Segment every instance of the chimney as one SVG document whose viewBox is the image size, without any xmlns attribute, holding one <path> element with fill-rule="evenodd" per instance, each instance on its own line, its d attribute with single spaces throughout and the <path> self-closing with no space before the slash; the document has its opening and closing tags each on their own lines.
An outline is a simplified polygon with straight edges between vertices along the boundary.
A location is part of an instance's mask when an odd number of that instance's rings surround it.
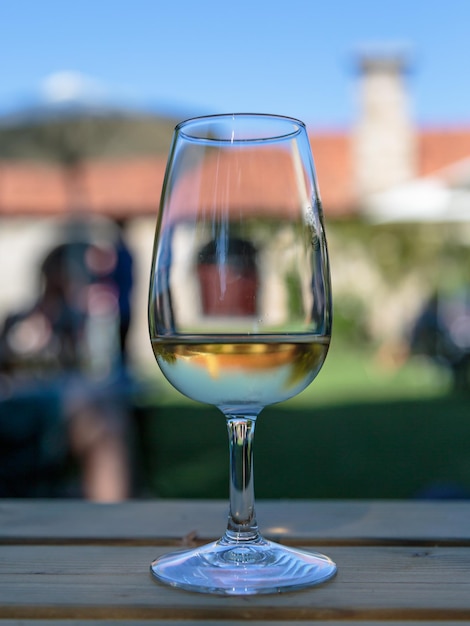
<svg viewBox="0 0 470 626">
<path fill-rule="evenodd" d="M 405 80 L 408 63 L 404 55 L 396 54 L 362 54 L 359 60 L 359 115 L 353 134 L 357 191 L 360 199 L 370 194 L 394 186 L 416 176 L 416 146 L 414 128 L 410 115 L 407 90 Z"/>
</svg>

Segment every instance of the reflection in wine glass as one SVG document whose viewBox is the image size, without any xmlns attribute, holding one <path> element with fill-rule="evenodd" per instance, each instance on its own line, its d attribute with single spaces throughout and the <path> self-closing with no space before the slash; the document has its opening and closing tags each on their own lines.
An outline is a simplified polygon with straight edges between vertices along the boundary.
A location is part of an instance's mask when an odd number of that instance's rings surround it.
<svg viewBox="0 0 470 626">
<path fill-rule="evenodd" d="M 197 549 L 165 556 L 152 563 L 152 572 L 158 580 L 186 589 L 234 595 L 292 590 L 323 581 L 334 575 L 337 567 L 326 556 L 285 547 L 266 540 L 259 533 L 255 516 L 252 456 L 253 437 L 257 416 L 266 405 L 286 400 L 300 392 L 315 378 L 327 354 L 331 329 L 331 300 L 327 249 L 310 148 L 304 124 L 296 120 L 277 116 L 240 114 L 198 118 L 184 122 L 176 127 L 163 188 L 153 256 L 149 300 L 149 327 L 153 349 L 159 366 L 172 385 L 190 398 L 217 406 L 226 417 L 230 455 L 230 510 L 227 529 L 221 540 Z"/>
</svg>

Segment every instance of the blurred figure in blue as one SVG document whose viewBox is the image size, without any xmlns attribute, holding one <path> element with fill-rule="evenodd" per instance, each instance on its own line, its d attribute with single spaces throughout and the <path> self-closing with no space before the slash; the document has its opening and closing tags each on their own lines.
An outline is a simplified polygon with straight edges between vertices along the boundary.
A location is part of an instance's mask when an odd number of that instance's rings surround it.
<svg viewBox="0 0 470 626">
<path fill-rule="evenodd" d="M 118 290 L 119 331 L 120 341 L 120 352 L 123 366 L 128 366 L 128 354 L 127 337 L 131 322 L 132 306 L 131 307 L 134 276 L 133 263 L 133 257 L 125 241 L 124 236 L 126 224 L 124 220 L 117 220 L 118 229 L 115 246 L 116 256 L 116 261 L 114 269 L 111 274 L 111 278 Z"/>
<path fill-rule="evenodd" d="M 61 475 L 69 455 L 78 461 L 81 472 L 81 494 L 90 499 L 100 501 L 117 501 L 128 497 L 130 488 L 129 452 L 128 448 L 129 410 L 127 394 L 126 340 L 131 318 L 132 258 L 119 229 L 118 237 L 111 241 L 76 240 L 58 245 L 43 260 L 40 275 L 40 295 L 30 308 L 7 316 L 0 337 L 0 451 L 4 452 L 0 466 L 0 496 L 62 495 Z"/>
</svg>

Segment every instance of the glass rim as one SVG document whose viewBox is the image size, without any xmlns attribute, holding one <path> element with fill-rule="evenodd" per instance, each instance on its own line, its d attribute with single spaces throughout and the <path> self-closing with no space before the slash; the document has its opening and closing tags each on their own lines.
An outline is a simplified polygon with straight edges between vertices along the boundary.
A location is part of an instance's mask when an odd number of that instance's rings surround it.
<svg viewBox="0 0 470 626">
<path fill-rule="evenodd" d="M 187 140 L 199 143 L 218 144 L 251 143 L 257 143 L 274 142 L 294 138 L 306 130 L 305 123 L 297 118 L 278 114 L 256 113 L 221 113 L 219 114 L 207 115 L 192 117 L 179 122 L 174 129 L 175 135 L 182 136 Z M 243 128 L 235 128 L 240 121 L 245 123 Z M 221 133 L 220 129 L 225 129 L 226 133 Z"/>
</svg>

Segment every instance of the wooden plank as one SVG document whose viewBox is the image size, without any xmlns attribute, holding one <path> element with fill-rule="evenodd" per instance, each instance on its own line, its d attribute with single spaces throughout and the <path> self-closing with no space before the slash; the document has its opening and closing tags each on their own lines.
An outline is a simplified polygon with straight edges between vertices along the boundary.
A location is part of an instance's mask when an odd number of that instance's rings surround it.
<svg viewBox="0 0 470 626">
<path fill-rule="evenodd" d="M 109 626 L 118 624 L 120 626 L 199 626 L 203 623 L 212 626 L 240 626 L 240 621 L 224 620 L 207 621 L 183 620 L 127 620 L 110 620 L 106 619 L 100 620 L 81 620 L 67 619 L 65 620 L 54 620 L 53 626 Z M 0 626 L 52 626 L 49 620 L 38 620 L 33 618 L 24 620 L 4 620 L 0 619 Z M 374 621 L 367 621 L 367 626 L 416 626 L 417 621 Z M 309 620 L 300 622 L 304 625 L 315 624 L 315 626 L 344 626 L 345 621 L 316 621 Z M 268 621 L 250 620 L 250 624 L 254 626 L 285 626 L 286 621 Z M 456 626 L 456 621 L 433 621 L 431 626 Z M 466 624 L 470 623 L 466 621 L 459 621 L 458 624 Z"/>
<path fill-rule="evenodd" d="M 101 620 L 84 620 L 61 619 L 53 621 L 53 626 L 116 626 L 116 622 L 121 626 L 161 626 L 208 626 L 211 622 L 196 620 L 175 620 L 171 619 L 167 620 L 132 620 L 120 620 L 118 621 L 105 619 Z M 0 619 L 0 626 L 51 626 L 50 620 L 33 619 L 19 620 Z M 367 621 L 367 626 L 416 626 L 420 622 L 412 621 L 398 622 L 394 620 L 376 621 Z M 344 626 L 346 621 L 321 621 L 301 620 L 303 625 L 314 624 L 317 626 Z M 292 624 L 292 620 L 287 621 L 249 621 L 254 626 L 288 626 Z M 450 621 L 433 621 L 431 626 L 452 626 L 470 624 L 470 621 L 465 620 L 460 622 Z M 364 621 L 347 620 L 346 623 L 352 626 L 364 626 Z M 224 620 L 224 626 L 240 626 L 240 621 Z"/>
<path fill-rule="evenodd" d="M 62 543 L 85 542 L 149 544 L 155 542 L 162 544 L 176 544 L 190 537 L 203 541 L 219 537 L 225 529 L 228 503 L 216 501 L 173 501 L 169 500 L 137 501 L 106 505 L 72 500 L 26 501 L 0 500 L 0 543 Z M 449 502 L 420 501 L 416 502 L 372 501 L 260 501 L 257 506 L 259 524 L 264 535 L 287 543 L 310 545 L 349 544 L 381 544 L 406 542 L 415 544 L 442 543 L 470 545 L 470 502 L 463 501 Z"/>
<path fill-rule="evenodd" d="M 184 592 L 161 585 L 152 580 L 148 572 L 149 562 L 166 549 L 135 546 L 5 546 L 0 550 L 0 619 L 24 619 L 141 620 L 230 620 L 234 621 L 331 620 L 470 620 L 470 548 L 356 547 L 330 547 L 327 552 L 338 564 L 339 574 L 329 582 L 311 589 L 286 594 L 235 598 Z"/>
</svg>

